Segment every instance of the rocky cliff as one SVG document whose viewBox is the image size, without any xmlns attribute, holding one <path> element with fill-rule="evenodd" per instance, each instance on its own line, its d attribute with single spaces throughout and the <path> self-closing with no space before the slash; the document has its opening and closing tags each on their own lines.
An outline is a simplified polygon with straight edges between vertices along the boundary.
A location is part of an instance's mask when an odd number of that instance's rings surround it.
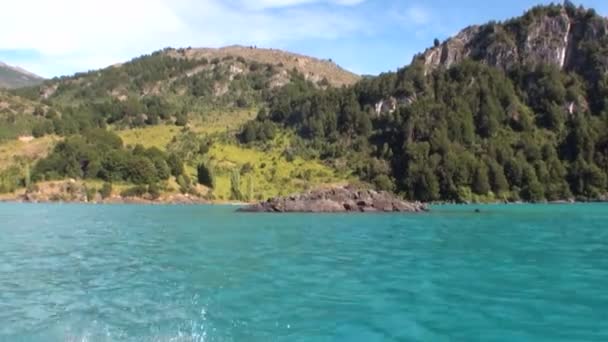
<svg viewBox="0 0 608 342">
<path fill-rule="evenodd" d="M 468 58 L 507 70 L 516 65 L 522 64 L 526 65 L 551 64 L 565 70 L 580 71 L 584 68 L 594 67 L 605 74 L 608 69 L 608 54 L 604 53 L 592 53 L 600 45 L 606 53 L 608 45 L 608 20 L 598 15 L 594 11 L 567 5 L 561 6 L 554 5 L 533 8 L 521 17 L 501 23 L 493 22 L 480 26 L 471 26 L 463 30 L 455 36 L 427 50 L 414 58 L 423 61 L 426 73 L 442 66 L 447 68 Z"/>
</svg>

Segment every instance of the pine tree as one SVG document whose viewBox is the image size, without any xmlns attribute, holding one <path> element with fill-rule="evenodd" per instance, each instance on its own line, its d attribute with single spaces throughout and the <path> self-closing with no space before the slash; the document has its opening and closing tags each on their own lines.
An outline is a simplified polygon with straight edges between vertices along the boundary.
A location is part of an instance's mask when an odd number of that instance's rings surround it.
<svg viewBox="0 0 608 342">
<path fill-rule="evenodd" d="M 214 188 L 214 179 L 211 171 L 209 167 L 208 167 L 203 163 L 202 163 L 198 165 L 197 170 L 197 175 L 198 183 L 206 186 L 210 188 Z"/>
</svg>

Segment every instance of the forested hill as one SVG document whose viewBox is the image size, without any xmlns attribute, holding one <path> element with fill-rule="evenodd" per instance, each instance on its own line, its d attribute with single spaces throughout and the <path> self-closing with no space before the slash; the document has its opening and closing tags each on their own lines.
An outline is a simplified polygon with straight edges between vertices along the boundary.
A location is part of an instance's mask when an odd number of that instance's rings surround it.
<svg viewBox="0 0 608 342">
<path fill-rule="evenodd" d="M 359 80 L 358 76 L 341 68 L 333 62 L 272 49 L 260 49 L 253 47 L 233 46 L 219 49 L 173 49 L 169 48 L 136 58 L 128 62 L 102 69 L 49 80 L 38 86 L 15 90 L 13 94 L 43 103 L 52 110 L 51 116 L 45 111 L 34 127 L 34 135 L 75 133 L 89 126 L 97 127 L 109 124 L 125 128 L 167 123 L 185 125 L 189 119 L 198 117 L 211 110 L 249 108 L 262 106 L 273 92 L 296 78 L 302 78 L 313 83 L 319 88 L 334 86 L 350 85 Z"/>
<path fill-rule="evenodd" d="M 326 159 L 351 157 L 360 177 L 380 187 L 402 192 L 410 198 L 427 201 L 441 200 L 460 201 L 501 199 L 538 201 L 576 198 L 595 199 L 606 196 L 608 171 L 608 21 L 593 11 L 568 4 L 537 7 L 518 17 L 502 23 L 493 22 L 477 27 L 471 27 L 444 43 L 436 41 L 433 47 L 416 57 L 412 64 L 400 70 L 365 79 L 346 89 L 319 90 L 312 85 L 304 86 L 289 85 L 270 100 L 269 109 L 244 128 L 241 138 L 246 142 L 265 139 L 264 131 L 276 125 L 293 129 Z"/>
</svg>

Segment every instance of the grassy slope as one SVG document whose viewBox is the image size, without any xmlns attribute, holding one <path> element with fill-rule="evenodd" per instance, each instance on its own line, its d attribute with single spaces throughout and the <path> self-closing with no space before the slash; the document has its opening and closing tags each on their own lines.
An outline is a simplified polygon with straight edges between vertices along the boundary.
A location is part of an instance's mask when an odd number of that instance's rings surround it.
<svg viewBox="0 0 608 342">
<path fill-rule="evenodd" d="M 228 144 L 217 143 L 213 145 L 208 155 L 215 174 L 216 186 L 214 193 L 219 200 L 226 200 L 230 198 L 230 181 L 232 170 L 239 170 L 246 164 L 252 165 L 252 171 L 241 176 L 240 189 L 243 194 L 254 199 L 263 199 L 278 195 L 286 195 L 326 184 L 345 183 L 350 177 L 349 172 L 339 173 L 316 160 L 304 160 L 299 158 L 289 161 L 283 156 L 283 152 L 289 141 L 288 135 L 281 135 L 275 142 L 269 150 L 265 151 Z"/>
<path fill-rule="evenodd" d="M 31 135 L 32 127 L 37 120 L 32 114 L 34 111 L 35 107 L 40 105 L 39 103 L 17 96 L 15 96 L 7 92 L 0 90 L 0 141 L 15 139 L 21 135 Z"/>
<path fill-rule="evenodd" d="M 205 158 L 213 169 L 216 185 L 213 194 L 218 201 L 230 201 L 231 176 L 234 171 L 240 171 L 244 165 L 249 164 L 251 171 L 241 176 L 240 189 L 247 199 L 262 199 L 278 195 L 284 195 L 327 184 L 344 183 L 352 179 L 349 170 L 339 172 L 325 165 L 318 160 L 305 160 L 298 158 L 288 161 L 283 154 L 292 137 L 287 133 L 282 133 L 263 151 L 258 148 L 243 146 L 229 139 L 216 139 Z M 16 140 L 11 140 L 0 144 L 0 171 L 22 160 L 26 160 L 32 163 L 46 155 L 60 138 L 55 136 L 46 136 L 28 142 Z M 255 117 L 256 110 L 239 110 L 228 114 L 216 112 L 210 113 L 204 117 L 193 120 L 190 129 L 195 132 L 206 135 L 230 132 L 234 132 L 245 122 Z M 117 131 L 126 146 L 140 144 L 146 147 L 154 146 L 164 150 L 174 137 L 180 133 L 183 128 L 170 125 L 160 125 L 149 127 Z M 89 187 L 101 188 L 103 182 L 95 180 L 88 180 L 84 183 Z M 187 165 L 186 169 L 192 179 L 196 179 L 195 165 Z M 126 184 L 114 184 L 114 192 L 119 192 L 130 185 Z M 167 184 L 174 191 L 179 188 L 173 179 Z"/>
<path fill-rule="evenodd" d="M 20 160 L 23 160 L 31 162 L 38 159 L 45 157 L 59 139 L 57 136 L 46 136 L 45 137 L 29 141 L 12 140 L 0 143 L 0 171 L 5 169 L 16 163 Z"/>
<path fill-rule="evenodd" d="M 260 199 L 298 192 L 313 187 L 328 184 L 344 183 L 351 178 L 348 171 L 339 173 L 316 160 L 305 160 L 298 158 L 288 162 L 282 154 L 289 143 L 289 135 L 283 134 L 276 139 L 268 150 L 264 151 L 239 145 L 231 142 L 223 142 L 215 141 L 209 152 L 206 156 L 213 169 L 216 184 L 213 193 L 216 199 L 220 201 L 226 201 L 230 200 L 231 173 L 235 170 L 241 170 L 244 164 L 252 165 L 252 171 L 242 176 L 240 180 L 240 190 L 245 196 Z M 164 149 L 174 136 L 180 132 L 180 127 L 162 125 L 139 129 L 127 130 L 119 132 L 125 144 L 130 145 L 140 144 L 146 147 L 156 147 Z M 215 133 L 221 131 L 219 122 L 217 125 L 199 125 L 192 127 L 194 131 L 203 133 Z M 191 164 L 187 170 L 192 179 L 196 179 L 195 169 Z M 222 126 L 227 129 L 231 126 Z M 248 186 L 252 181 L 252 187 Z"/>
</svg>

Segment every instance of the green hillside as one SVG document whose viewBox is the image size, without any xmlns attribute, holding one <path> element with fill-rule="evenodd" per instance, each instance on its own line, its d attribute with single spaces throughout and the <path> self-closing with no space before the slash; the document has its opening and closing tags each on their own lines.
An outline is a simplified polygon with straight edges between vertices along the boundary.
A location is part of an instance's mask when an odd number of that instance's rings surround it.
<svg viewBox="0 0 608 342">
<path fill-rule="evenodd" d="M 481 27 L 464 31 L 469 43 L 457 46 L 471 55 L 463 60 L 435 59 L 430 51 L 418 56 L 411 65 L 400 70 L 363 80 L 351 88 L 323 91 L 311 86 L 296 87 L 290 84 L 271 99 L 268 112 L 246 126 L 242 135 L 243 141 L 265 141 L 264 129 L 275 126 L 292 129 L 324 158 L 329 160 L 358 151 L 364 162 L 356 167 L 361 178 L 382 187 L 402 192 L 407 197 L 425 201 L 518 200 L 537 201 L 575 198 L 584 199 L 606 198 L 608 179 L 608 61 L 604 52 L 608 47 L 608 21 L 589 10 L 558 6 L 537 7 L 523 16 L 504 23 L 490 23 Z M 552 40 L 544 44 L 546 53 L 536 50 L 539 55 L 503 63 L 491 56 L 509 56 L 501 51 L 526 51 L 522 48 L 502 42 L 526 41 L 525 32 L 540 32 L 539 38 Z M 548 53 L 554 43 L 551 32 L 542 32 L 560 26 L 546 24 L 554 20 L 568 20 L 575 29 L 567 46 L 554 48 L 568 50 L 573 59 L 566 64 L 548 57 L 558 53 Z M 449 55 L 451 46 L 449 42 L 436 48 Z"/>
<path fill-rule="evenodd" d="M 470 27 L 416 56 L 411 64 L 397 71 L 360 79 L 330 62 L 273 50 L 238 47 L 219 49 L 167 49 L 110 68 L 47 81 L 44 85 L 12 91 L 12 102 L 29 103 L 32 112 L 21 110 L 24 130 L 30 129 L 35 138 L 54 136 L 64 140 L 44 159 L 30 162 L 20 184 L 27 185 L 30 179 L 43 181 L 70 178 L 119 183 L 134 194 L 178 191 L 215 200 L 241 201 L 294 192 L 323 185 L 360 181 L 380 189 L 395 191 L 408 198 L 425 201 L 516 201 L 595 200 L 608 198 L 608 21 L 590 10 L 564 5 L 538 6 L 515 19 Z M 11 131 L 17 125 L 5 120 L 0 130 Z"/>
</svg>

